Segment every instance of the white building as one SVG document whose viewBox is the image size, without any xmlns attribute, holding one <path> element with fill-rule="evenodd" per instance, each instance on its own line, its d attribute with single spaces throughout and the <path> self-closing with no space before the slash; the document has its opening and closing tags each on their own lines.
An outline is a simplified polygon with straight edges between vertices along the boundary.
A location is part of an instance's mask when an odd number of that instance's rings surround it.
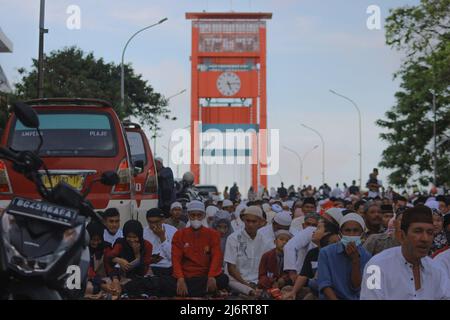
<svg viewBox="0 0 450 320">
<path fill-rule="evenodd" d="M 6 37 L 6 36 L 0 28 L 0 53 L 11 53 L 13 50 L 13 44 L 10 39 Z M 7 93 L 11 92 L 11 88 L 9 84 L 5 74 L 0 64 L 0 93 Z"/>
</svg>

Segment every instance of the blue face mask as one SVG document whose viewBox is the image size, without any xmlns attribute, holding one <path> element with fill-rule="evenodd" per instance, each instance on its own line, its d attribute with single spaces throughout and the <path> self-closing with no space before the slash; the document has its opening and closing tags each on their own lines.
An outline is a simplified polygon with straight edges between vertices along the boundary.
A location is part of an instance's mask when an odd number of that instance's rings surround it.
<svg viewBox="0 0 450 320">
<path fill-rule="evenodd" d="M 341 237 L 341 241 L 344 246 L 346 247 L 350 242 L 354 242 L 356 246 L 362 245 L 361 244 L 361 237 L 359 236 L 348 236 L 342 235 Z"/>
</svg>

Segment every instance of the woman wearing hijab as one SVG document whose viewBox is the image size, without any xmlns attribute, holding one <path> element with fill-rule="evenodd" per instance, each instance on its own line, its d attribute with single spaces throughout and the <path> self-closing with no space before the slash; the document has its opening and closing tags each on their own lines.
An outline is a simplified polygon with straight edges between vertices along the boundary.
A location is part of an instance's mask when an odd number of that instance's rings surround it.
<svg viewBox="0 0 450 320">
<path fill-rule="evenodd" d="M 106 276 L 103 262 L 105 249 L 104 234 L 105 227 L 101 224 L 97 222 L 92 222 L 87 225 L 86 229 L 88 233 L 90 238 L 88 248 L 89 246 L 90 260 L 88 272 L 88 281 L 86 290 L 85 294 L 87 298 L 98 294 L 103 290 L 112 293 L 112 288 L 103 280 Z"/>
<path fill-rule="evenodd" d="M 221 244 L 220 244 L 222 252 L 226 251 L 225 250 L 225 247 L 226 241 L 228 237 L 233 231 L 231 224 L 230 216 L 228 212 L 221 210 L 216 212 L 214 216 L 212 224 L 212 228 L 219 232 L 221 237 L 220 242 L 221 240 Z"/>
<path fill-rule="evenodd" d="M 90 278 L 97 276 L 105 277 L 105 269 L 104 271 L 103 259 L 105 246 L 104 237 L 103 237 L 105 229 L 103 225 L 97 222 L 92 222 L 87 225 L 86 229 L 89 235 L 90 239 L 89 243 L 90 263 L 89 269 L 88 273 Z"/>
<path fill-rule="evenodd" d="M 117 240 L 113 248 L 106 253 L 105 258 L 105 265 L 107 274 L 113 277 L 113 280 L 123 283 L 128 279 L 138 276 L 143 276 L 152 275 L 152 271 L 150 265 L 152 262 L 152 247 L 151 243 L 143 239 L 143 228 L 140 222 L 136 220 L 130 220 L 124 224 L 123 233 L 124 237 Z"/>
<path fill-rule="evenodd" d="M 434 253 L 443 248 L 447 245 L 447 240 L 444 229 L 443 228 L 444 218 L 440 211 L 437 209 L 432 209 L 433 215 L 434 235 L 435 235 L 431 249 L 429 254 L 430 256 L 434 255 Z"/>
</svg>

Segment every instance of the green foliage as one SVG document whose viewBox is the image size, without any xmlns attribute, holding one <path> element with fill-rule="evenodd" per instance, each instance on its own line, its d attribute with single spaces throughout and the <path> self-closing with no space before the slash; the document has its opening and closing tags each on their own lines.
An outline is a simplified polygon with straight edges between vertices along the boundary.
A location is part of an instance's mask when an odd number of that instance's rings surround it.
<svg viewBox="0 0 450 320">
<path fill-rule="evenodd" d="M 77 47 L 71 47 L 51 52 L 45 58 L 44 83 L 44 94 L 45 98 L 59 97 L 97 98 L 111 101 L 115 110 L 121 119 L 131 116 L 137 117 L 142 124 L 149 126 L 152 131 L 159 130 L 158 124 L 160 118 L 171 119 L 167 100 L 159 93 L 155 92 L 153 88 L 144 80 L 140 74 L 136 74 L 130 65 L 125 65 L 125 107 L 121 109 L 120 88 L 121 69 L 120 64 L 106 63 L 102 58 L 96 59 L 93 53 L 85 53 Z M 12 100 L 37 98 L 37 60 L 33 59 L 33 65 L 32 70 L 28 71 L 23 68 L 18 70 L 22 78 L 20 82 L 16 84 L 16 90 Z"/>
<path fill-rule="evenodd" d="M 391 184 L 402 187 L 413 181 L 425 185 L 433 181 L 433 163 L 434 143 L 433 126 L 434 122 L 433 103 L 433 92 L 435 92 L 437 145 L 437 185 L 449 185 L 450 179 L 450 129 L 450 97 L 449 93 L 450 75 L 450 0 L 422 0 L 418 6 L 404 7 L 392 10 L 386 21 L 386 43 L 396 49 L 406 53 L 406 57 L 401 68 L 394 76 L 401 79 L 401 90 L 396 93 L 396 105 L 386 112 L 385 119 L 377 120 L 377 124 L 388 131 L 379 136 L 389 144 L 388 148 L 384 151 L 380 166 L 393 170 L 388 178 Z"/>
</svg>

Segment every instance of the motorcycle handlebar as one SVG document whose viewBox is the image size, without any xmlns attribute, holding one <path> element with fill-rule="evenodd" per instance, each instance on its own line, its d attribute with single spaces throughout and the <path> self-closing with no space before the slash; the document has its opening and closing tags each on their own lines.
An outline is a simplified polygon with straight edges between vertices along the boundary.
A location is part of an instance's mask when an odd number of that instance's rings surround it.
<svg viewBox="0 0 450 320">
<path fill-rule="evenodd" d="M 8 160 L 10 160 L 17 163 L 17 162 L 21 162 L 17 153 L 14 152 L 9 149 L 4 147 L 0 147 L 0 157 L 2 157 Z"/>
<path fill-rule="evenodd" d="M 25 165 L 28 171 L 28 175 L 36 186 L 38 191 L 42 197 L 48 201 L 58 203 L 63 199 L 53 199 L 55 195 L 53 192 L 48 192 L 48 190 L 44 190 L 45 188 L 37 175 L 37 171 L 34 170 L 37 168 L 26 166 L 26 160 L 24 163 L 24 158 L 20 155 L 24 153 L 17 153 L 5 147 L 0 147 L 0 157 L 11 161 L 17 165 Z M 102 220 L 100 216 L 96 213 L 86 201 L 80 201 L 77 206 L 80 211 L 80 213 L 86 216 L 89 216 L 94 219 L 100 221 Z M 75 198 L 74 196 L 69 198 Z"/>
</svg>

